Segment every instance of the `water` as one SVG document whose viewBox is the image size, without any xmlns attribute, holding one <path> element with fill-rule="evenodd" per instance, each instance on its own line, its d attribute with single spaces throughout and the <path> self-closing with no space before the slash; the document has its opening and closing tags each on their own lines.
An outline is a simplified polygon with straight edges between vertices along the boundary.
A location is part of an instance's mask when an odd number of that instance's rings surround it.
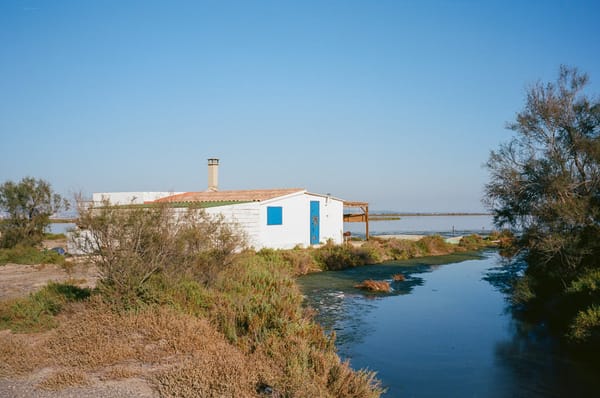
<svg viewBox="0 0 600 398">
<path fill-rule="evenodd" d="M 491 216 L 487 215 L 471 215 L 463 216 L 404 216 L 399 220 L 389 220 L 375 221 L 371 220 L 369 224 L 370 230 L 370 234 L 374 235 L 383 234 L 430 234 L 435 233 L 448 236 L 453 234 L 458 235 L 464 235 L 472 233 L 485 234 L 494 229 Z M 344 223 L 344 231 L 350 231 L 353 235 L 364 236 L 365 231 L 365 227 L 364 223 Z"/>
<path fill-rule="evenodd" d="M 516 320 L 508 310 L 506 298 L 495 275 L 501 261 L 496 252 L 486 252 L 479 257 L 472 255 L 451 255 L 307 275 L 299 279 L 308 301 L 318 312 L 317 319 L 325 328 L 336 332 L 338 349 L 341 356 L 350 360 L 353 368 L 368 368 L 378 372 L 378 376 L 389 389 L 385 397 L 580 397 L 595 396 L 600 389 L 599 370 L 569 358 L 556 341 L 546 334 L 544 327 L 535 327 Z M 394 292 L 390 294 L 366 294 L 352 286 L 365 279 L 389 279 L 396 273 L 405 274 L 406 282 L 393 282 Z"/>
<path fill-rule="evenodd" d="M 56 234 L 62 233 L 66 233 L 75 228 L 76 224 L 74 223 L 51 223 L 49 226 L 49 232 Z"/>
</svg>

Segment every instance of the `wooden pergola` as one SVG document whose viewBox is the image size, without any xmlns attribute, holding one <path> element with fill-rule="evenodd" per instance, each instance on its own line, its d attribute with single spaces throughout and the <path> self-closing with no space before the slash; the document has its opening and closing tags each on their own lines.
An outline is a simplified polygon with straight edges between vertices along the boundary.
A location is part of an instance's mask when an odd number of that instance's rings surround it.
<svg viewBox="0 0 600 398">
<path fill-rule="evenodd" d="M 365 222 L 365 230 L 366 240 L 369 240 L 369 207 L 368 202 L 357 202 L 343 201 L 344 208 L 357 208 L 361 210 L 361 213 L 348 213 L 343 215 L 343 222 Z"/>
</svg>

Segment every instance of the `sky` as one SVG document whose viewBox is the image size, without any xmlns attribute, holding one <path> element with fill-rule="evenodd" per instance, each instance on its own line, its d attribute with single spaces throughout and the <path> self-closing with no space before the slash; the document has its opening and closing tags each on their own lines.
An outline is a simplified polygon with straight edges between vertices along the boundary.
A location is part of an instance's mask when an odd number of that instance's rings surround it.
<svg viewBox="0 0 600 398">
<path fill-rule="evenodd" d="M 589 94 L 600 95 L 600 1 L 305 1 L 119 1 L 1 0 L 0 5 L 0 182 L 31 176 L 49 181 L 60 194 L 126 191 L 204 191 L 207 187 L 207 158 L 220 158 L 219 189 L 299 188 L 352 201 L 368 201 L 372 210 L 419 211 L 479 211 L 488 172 L 483 166 L 490 153 L 514 134 L 505 127 L 524 106 L 526 88 L 538 81 L 555 81 L 561 64 L 574 66 L 590 75 Z"/>
</svg>

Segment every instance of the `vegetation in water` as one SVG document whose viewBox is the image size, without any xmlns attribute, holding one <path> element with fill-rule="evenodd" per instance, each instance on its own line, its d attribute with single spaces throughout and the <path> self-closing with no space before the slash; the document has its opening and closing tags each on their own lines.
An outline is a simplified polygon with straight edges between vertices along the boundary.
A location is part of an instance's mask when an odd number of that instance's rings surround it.
<svg viewBox="0 0 600 398">
<path fill-rule="evenodd" d="M 486 187 L 487 205 L 494 215 L 495 224 L 521 231 L 520 238 L 514 241 L 514 252 L 522 253 L 528 264 L 525 275 L 515 286 L 513 298 L 531 313 L 549 321 L 551 326 L 578 344 L 590 343 L 599 348 L 597 336 L 600 330 L 597 313 L 600 297 L 595 286 L 598 282 L 598 259 L 600 255 L 600 134 L 600 101 L 583 94 L 589 77 L 573 68 L 561 67 L 557 82 L 547 84 L 537 83 L 528 90 L 525 107 L 509 127 L 516 133 L 511 140 L 492 153 L 487 164 L 492 177 Z"/>
<path fill-rule="evenodd" d="M 391 288 L 390 283 L 386 281 L 377 281 L 369 279 L 355 285 L 356 288 L 366 290 L 373 292 L 390 292 Z"/>
</svg>

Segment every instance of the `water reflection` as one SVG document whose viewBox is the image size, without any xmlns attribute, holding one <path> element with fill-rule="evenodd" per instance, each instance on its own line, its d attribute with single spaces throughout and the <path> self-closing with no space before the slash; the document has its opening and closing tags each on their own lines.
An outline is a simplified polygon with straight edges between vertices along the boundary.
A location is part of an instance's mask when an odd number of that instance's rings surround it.
<svg viewBox="0 0 600 398">
<path fill-rule="evenodd" d="M 310 275 L 299 279 L 307 298 L 307 303 L 318 310 L 317 320 L 327 329 L 336 332 L 338 348 L 342 357 L 350 359 L 355 368 L 367 367 L 376 371 L 389 390 L 385 397 L 559 397 L 596 396 L 600 388 L 599 369 L 573 359 L 542 326 L 534 326 L 512 316 L 506 292 L 510 289 L 510 282 L 523 271 L 523 263 L 507 262 L 494 252 L 486 252 L 483 257 L 466 256 L 423 259 Z M 389 294 L 365 294 L 352 286 L 365 279 L 390 279 L 395 273 L 402 273 L 407 279 L 393 285 L 394 291 Z"/>
</svg>

